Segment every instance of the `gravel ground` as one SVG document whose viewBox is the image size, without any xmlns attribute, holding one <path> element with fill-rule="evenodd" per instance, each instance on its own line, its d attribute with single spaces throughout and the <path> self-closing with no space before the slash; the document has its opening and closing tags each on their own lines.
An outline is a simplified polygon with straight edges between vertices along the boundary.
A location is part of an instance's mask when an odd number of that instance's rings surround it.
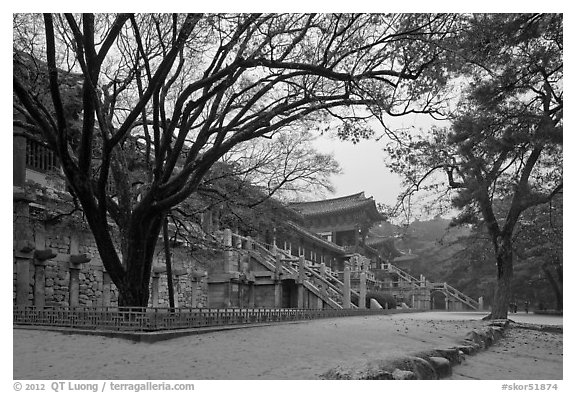
<svg viewBox="0 0 576 393">
<path fill-rule="evenodd" d="M 53 332 L 14 329 L 13 334 L 13 379 L 140 379 L 186 380 L 209 379 L 316 379 L 321 374 L 338 365 L 362 365 L 370 360 L 391 358 L 422 350 L 451 346 L 464 337 L 468 331 L 487 324 L 476 317 L 472 320 L 443 320 L 433 313 L 423 313 L 327 319 L 293 324 L 286 324 L 182 337 L 155 343 L 135 343 L 121 339 L 95 336 L 69 335 Z"/>
<path fill-rule="evenodd" d="M 470 357 L 463 363 L 453 369 L 453 375 L 448 379 L 469 380 L 485 379 L 500 380 L 563 380 L 563 334 L 516 328 L 507 330 L 505 337 L 487 350 Z"/>
<path fill-rule="evenodd" d="M 318 379 L 319 375 L 337 366 L 360 367 L 373 360 L 386 360 L 430 349 L 450 347 L 459 342 L 471 330 L 489 324 L 481 319 L 487 313 L 471 312 L 428 312 L 378 316 L 337 318 L 276 325 L 187 336 L 154 343 L 136 343 L 123 339 L 18 329 L 13 329 L 13 378 L 17 380 L 36 379 L 129 380 L 303 380 Z M 506 333 L 506 337 L 490 348 L 466 359 L 464 363 L 454 368 L 451 379 L 485 380 L 508 379 L 562 379 L 563 334 L 513 328 Z M 517 322 L 562 325 L 563 318 L 519 314 L 509 316 Z"/>
</svg>

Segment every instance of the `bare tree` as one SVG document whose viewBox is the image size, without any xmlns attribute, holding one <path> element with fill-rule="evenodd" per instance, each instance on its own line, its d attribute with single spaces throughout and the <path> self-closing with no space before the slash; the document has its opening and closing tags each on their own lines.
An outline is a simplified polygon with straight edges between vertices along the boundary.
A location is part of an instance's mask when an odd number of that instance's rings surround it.
<svg viewBox="0 0 576 393">
<path fill-rule="evenodd" d="M 26 17 L 15 18 L 14 62 L 14 106 L 20 115 L 14 121 L 15 125 L 40 135 L 57 154 L 72 192 L 81 204 L 106 269 L 119 291 L 121 305 L 146 306 L 154 250 L 167 212 L 197 191 L 208 171 L 226 154 L 243 142 L 262 137 L 270 138 L 287 127 L 296 127 L 336 115 L 344 123 L 354 122 L 356 107 L 377 106 L 394 115 L 418 111 L 433 112 L 428 89 L 412 89 L 413 80 L 428 81 L 423 84 L 432 87 L 439 73 L 436 63 L 443 53 L 439 41 L 451 37 L 455 17 L 450 15 L 272 14 L 161 15 L 107 14 L 55 15 L 47 14 L 35 26 L 33 38 L 26 37 Z M 115 249 L 108 219 L 112 219 L 119 233 L 120 250 Z M 107 193 L 107 182 L 115 184 L 115 195 Z M 425 108 L 421 110 L 418 97 L 427 96 Z"/>
</svg>

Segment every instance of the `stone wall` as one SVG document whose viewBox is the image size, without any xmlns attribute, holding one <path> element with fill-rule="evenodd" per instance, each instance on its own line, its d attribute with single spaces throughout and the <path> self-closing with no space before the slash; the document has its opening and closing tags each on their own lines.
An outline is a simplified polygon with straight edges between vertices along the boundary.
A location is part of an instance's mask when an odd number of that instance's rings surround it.
<svg viewBox="0 0 576 393">
<path fill-rule="evenodd" d="M 37 203 L 33 198 L 32 204 L 28 201 L 15 202 L 14 220 L 13 297 L 14 304 L 22 305 L 53 306 L 118 306 L 118 291 L 103 267 L 94 239 L 80 215 L 74 214 L 55 221 L 48 220 L 56 214 L 45 205 Z M 182 307 L 205 307 L 208 303 L 207 279 L 205 266 L 211 263 L 211 258 L 218 258 L 217 253 L 205 253 L 199 251 L 200 258 L 193 259 L 188 249 L 181 247 L 173 249 L 174 283 L 177 306 Z M 157 307 L 168 307 L 168 293 L 162 244 L 159 240 L 158 256 L 154 262 L 155 268 L 159 268 L 161 272 L 153 275 L 157 277 L 158 283 Z M 71 255 L 81 256 L 85 254 L 88 258 L 83 263 L 73 264 Z M 33 250 L 26 253 L 21 252 L 17 249 L 25 246 L 21 244 L 29 244 Z M 50 257 L 42 261 L 42 251 L 47 252 L 51 250 Z M 152 283 L 149 306 L 153 306 Z M 17 300 L 19 288 L 22 293 Z"/>
</svg>

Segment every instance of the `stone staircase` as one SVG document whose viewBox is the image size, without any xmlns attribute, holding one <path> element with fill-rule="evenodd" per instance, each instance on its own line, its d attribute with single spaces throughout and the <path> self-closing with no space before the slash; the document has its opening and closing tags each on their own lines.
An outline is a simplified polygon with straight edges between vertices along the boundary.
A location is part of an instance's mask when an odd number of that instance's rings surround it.
<svg viewBox="0 0 576 393">
<path fill-rule="evenodd" d="M 249 245 L 247 252 L 253 258 L 272 273 L 278 279 L 293 279 L 298 282 L 301 282 L 305 289 L 309 291 L 321 299 L 329 307 L 333 309 L 342 309 L 344 301 L 344 283 L 338 279 L 338 276 L 328 268 L 322 265 L 318 265 L 310 261 L 290 255 L 287 251 L 279 248 L 234 234 L 233 237 L 236 241 L 247 241 Z M 358 292 L 351 290 L 351 296 L 359 296 Z M 351 304 L 351 309 L 359 308 L 355 305 Z"/>
<path fill-rule="evenodd" d="M 433 283 L 424 281 L 424 282 L 412 276 L 408 273 L 397 267 L 389 263 L 384 265 L 384 270 L 388 273 L 396 274 L 401 280 L 408 283 L 414 287 L 425 287 L 434 290 L 440 291 L 446 295 L 447 297 L 460 302 L 475 310 L 479 310 L 479 303 L 475 300 L 445 282 L 443 283 Z"/>
<path fill-rule="evenodd" d="M 269 277 L 280 280 L 292 279 L 302 284 L 304 288 L 322 300 L 331 309 L 342 309 L 344 302 L 344 284 L 339 278 L 337 274 L 323 264 L 317 264 L 302 257 L 294 257 L 287 251 L 265 243 L 259 242 L 253 239 L 235 234 L 232 234 L 233 249 L 239 252 L 248 254 L 269 272 Z M 395 274 L 404 282 L 415 288 L 425 288 L 431 291 L 441 291 L 446 297 L 466 305 L 475 310 L 479 310 L 479 303 L 455 288 L 445 283 L 434 283 L 420 280 L 394 265 L 389 263 L 384 265 L 384 272 Z M 360 299 L 359 293 L 351 288 L 350 298 Z M 355 304 L 351 303 L 350 308 L 359 308 Z M 377 285 L 381 283 L 376 281 Z"/>
</svg>

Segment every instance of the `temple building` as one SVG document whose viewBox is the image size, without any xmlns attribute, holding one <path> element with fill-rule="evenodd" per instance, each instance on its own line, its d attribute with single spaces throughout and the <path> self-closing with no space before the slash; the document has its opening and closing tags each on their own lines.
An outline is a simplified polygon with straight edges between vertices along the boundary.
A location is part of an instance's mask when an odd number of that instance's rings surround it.
<svg viewBox="0 0 576 393">
<path fill-rule="evenodd" d="M 356 194 L 330 199 L 308 202 L 293 203 L 288 206 L 299 213 L 303 218 L 303 224 L 307 232 L 313 233 L 318 237 L 332 244 L 332 248 L 339 251 L 339 257 L 333 257 L 326 260 L 316 257 L 317 262 L 324 262 L 333 270 L 341 272 L 344 268 L 344 261 L 348 260 L 352 254 L 359 254 L 369 259 L 369 268 L 380 268 L 381 263 L 388 262 L 395 256 L 402 255 L 394 247 L 392 238 L 377 237 L 370 233 L 370 229 L 379 223 L 386 220 L 385 216 L 380 213 L 373 198 L 367 198 L 363 191 Z M 305 231 L 301 229 L 291 236 Z"/>
</svg>

